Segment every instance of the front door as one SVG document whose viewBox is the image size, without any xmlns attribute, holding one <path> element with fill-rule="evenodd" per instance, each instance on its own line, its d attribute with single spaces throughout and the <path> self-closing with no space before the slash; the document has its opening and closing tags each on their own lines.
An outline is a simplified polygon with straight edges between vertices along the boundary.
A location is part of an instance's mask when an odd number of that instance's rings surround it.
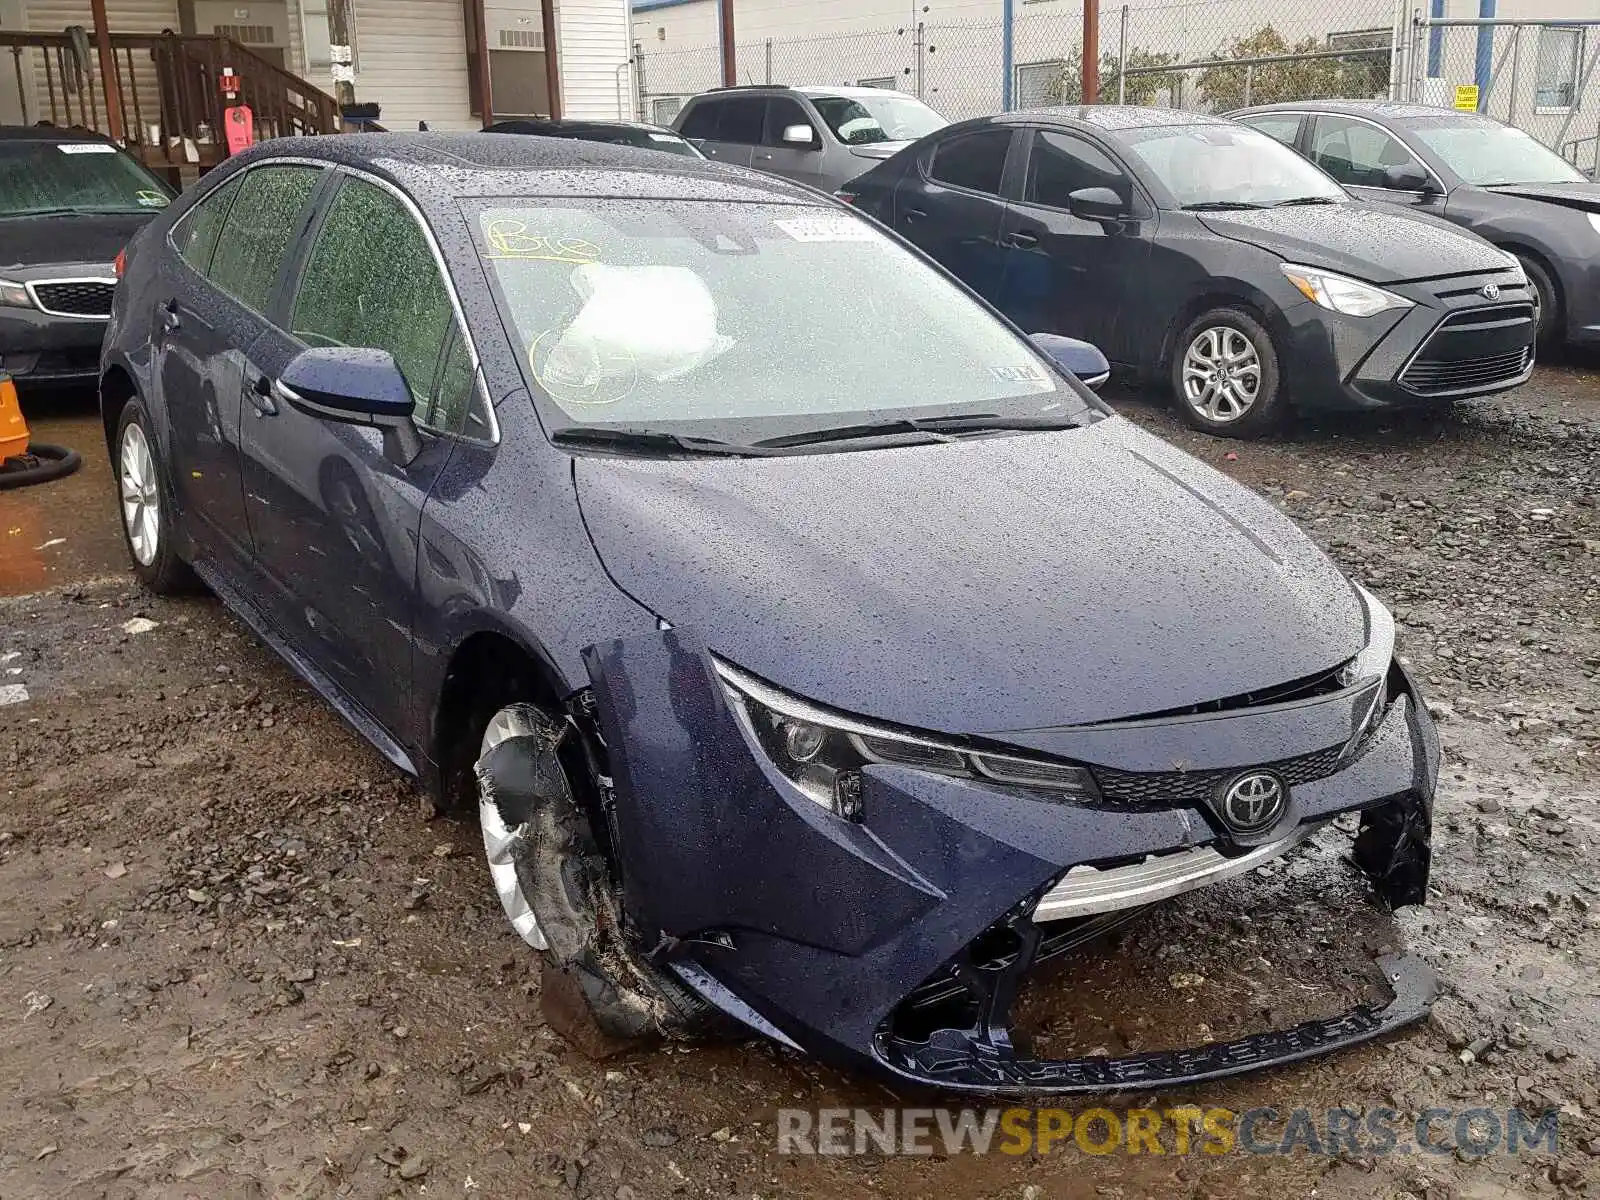
<svg viewBox="0 0 1600 1200">
<path fill-rule="evenodd" d="M 1077 134 L 1044 129 L 1032 130 L 1021 199 L 1009 205 L 999 238 L 1007 253 L 998 307 L 1025 331 L 1061 334 L 1093 342 L 1114 361 L 1131 361 L 1124 343 L 1132 326 L 1130 308 L 1141 312 L 1160 299 L 1149 294 L 1146 270 L 1154 212 L 1137 193 L 1130 176 L 1102 148 Z M 1081 219 L 1068 211 L 1070 193 L 1091 187 L 1113 190 L 1123 202 L 1125 218 L 1116 222 Z"/>
<path fill-rule="evenodd" d="M 460 430 L 475 386 L 475 373 L 434 248 L 411 207 L 387 188 L 351 174 L 335 182 L 295 280 L 277 309 L 274 323 L 257 343 L 245 382 L 244 464 L 248 515 L 260 568 L 279 600 L 287 630 L 336 684 L 391 732 L 407 724 L 416 585 L 417 543 L 422 507 L 453 446 L 450 434 Z M 273 386 L 299 352 L 313 346 L 360 346 L 392 353 L 415 396 L 414 418 L 423 432 L 423 451 L 404 466 L 387 457 L 379 431 L 311 416 L 274 395 Z"/>
<path fill-rule="evenodd" d="M 813 187 L 821 188 L 825 186 L 823 167 L 824 157 L 820 132 L 798 101 L 786 96 L 772 96 L 767 99 L 761 144 L 755 148 L 751 164 L 758 169 L 772 172 Z M 786 142 L 783 136 L 785 131 L 800 128 L 810 129 L 810 142 L 805 144 Z"/>
<path fill-rule="evenodd" d="M 1391 187 L 1385 175 L 1393 167 L 1416 167 L 1434 181 L 1434 175 L 1398 137 L 1378 125 L 1345 116 L 1318 114 L 1311 118 L 1308 133 L 1308 157 L 1360 199 L 1442 212 L 1443 198 L 1438 188 L 1429 191 Z"/>
<path fill-rule="evenodd" d="M 1006 203 L 1002 195 L 1013 130 L 991 126 L 958 133 L 938 141 L 924 160 L 910 167 L 897 187 L 894 200 L 894 228 L 990 302 L 998 300 L 1005 256 L 999 241 Z"/>
</svg>

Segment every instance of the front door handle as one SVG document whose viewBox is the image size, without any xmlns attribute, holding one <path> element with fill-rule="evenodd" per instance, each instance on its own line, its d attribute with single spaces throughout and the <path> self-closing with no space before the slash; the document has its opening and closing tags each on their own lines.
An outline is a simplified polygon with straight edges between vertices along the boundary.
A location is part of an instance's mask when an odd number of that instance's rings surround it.
<svg viewBox="0 0 1600 1200">
<path fill-rule="evenodd" d="M 924 210 L 915 208 L 908 208 L 903 215 L 903 220 L 908 223 L 925 218 L 927 214 Z"/>
<path fill-rule="evenodd" d="M 170 333 L 178 331 L 181 327 L 182 321 L 178 309 L 177 303 L 174 299 L 162 306 L 161 324 L 164 331 Z"/>
<path fill-rule="evenodd" d="M 274 384 L 267 376 L 263 375 L 253 380 L 246 392 L 247 397 L 258 417 L 278 415 L 277 403 L 274 397 Z"/>
<path fill-rule="evenodd" d="M 1039 238 L 1035 235 L 1027 232 L 1017 231 L 1002 239 L 1006 244 L 1018 248 L 1031 248 L 1039 245 Z"/>
</svg>

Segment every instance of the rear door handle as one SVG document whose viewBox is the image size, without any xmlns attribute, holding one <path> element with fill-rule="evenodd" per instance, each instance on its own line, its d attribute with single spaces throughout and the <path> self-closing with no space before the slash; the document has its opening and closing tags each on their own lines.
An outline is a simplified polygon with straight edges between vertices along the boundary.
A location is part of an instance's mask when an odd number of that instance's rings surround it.
<svg viewBox="0 0 1600 1200">
<path fill-rule="evenodd" d="M 1033 234 L 1020 231 L 1014 232 L 1002 240 L 1007 244 L 1019 248 L 1030 248 L 1039 245 L 1039 238 Z"/>
<path fill-rule="evenodd" d="M 263 375 L 256 378 L 246 390 L 247 398 L 258 416 L 272 416 L 278 413 L 277 403 L 274 397 L 276 385 L 267 377 Z"/>
<path fill-rule="evenodd" d="M 162 306 L 161 324 L 164 331 L 169 332 L 175 332 L 181 328 L 182 322 L 178 309 L 177 301 L 173 300 L 168 302 Z"/>
<path fill-rule="evenodd" d="M 903 215 L 903 220 L 908 223 L 925 218 L 927 214 L 925 210 L 914 208 L 908 208 Z"/>
</svg>

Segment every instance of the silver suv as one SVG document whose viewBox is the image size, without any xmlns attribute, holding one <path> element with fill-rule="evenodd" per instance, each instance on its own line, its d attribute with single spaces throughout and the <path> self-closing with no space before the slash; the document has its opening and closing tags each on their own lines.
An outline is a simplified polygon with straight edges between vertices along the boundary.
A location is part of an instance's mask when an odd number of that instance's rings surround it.
<svg viewBox="0 0 1600 1200">
<path fill-rule="evenodd" d="M 675 131 L 695 144 L 713 161 L 756 168 L 831 192 L 915 140 L 948 124 L 919 99 L 901 92 L 870 87 L 780 86 L 744 86 L 712 90 L 690 99 L 672 125 Z"/>
</svg>

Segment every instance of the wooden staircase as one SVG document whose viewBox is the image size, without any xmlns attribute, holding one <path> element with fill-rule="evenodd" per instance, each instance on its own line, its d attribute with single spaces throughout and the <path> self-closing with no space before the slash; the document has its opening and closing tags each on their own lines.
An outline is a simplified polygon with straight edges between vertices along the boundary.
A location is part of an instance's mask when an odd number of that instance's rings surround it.
<svg viewBox="0 0 1600 1200">
<path fill-rule="evenodd" d="M 119 129 L 124 146 L 150 168 L 176 176 L 185 168 L 203 173 L 228 155 L 223 113 L 230 103 L 220 87 L 224 67 L 238 76 L 239 101 L 252 108 L 256 140 L 285 136 L 336 134 L 345 131 L 338 102 L 332 96 L 224 36 L 110 33 L 110 65 L 116 87 L 108 90 L 102 71 L 106 63 L 89 34 L 80 29 L 54 33 L 0 33 L 0 57 L 8 50 L 13 59 L 15 88 L 27 122 L 79 127 L 111 136 Z M 107 92 L 114 96 L 115 123 L 106 109 Z"/>
</svg>

